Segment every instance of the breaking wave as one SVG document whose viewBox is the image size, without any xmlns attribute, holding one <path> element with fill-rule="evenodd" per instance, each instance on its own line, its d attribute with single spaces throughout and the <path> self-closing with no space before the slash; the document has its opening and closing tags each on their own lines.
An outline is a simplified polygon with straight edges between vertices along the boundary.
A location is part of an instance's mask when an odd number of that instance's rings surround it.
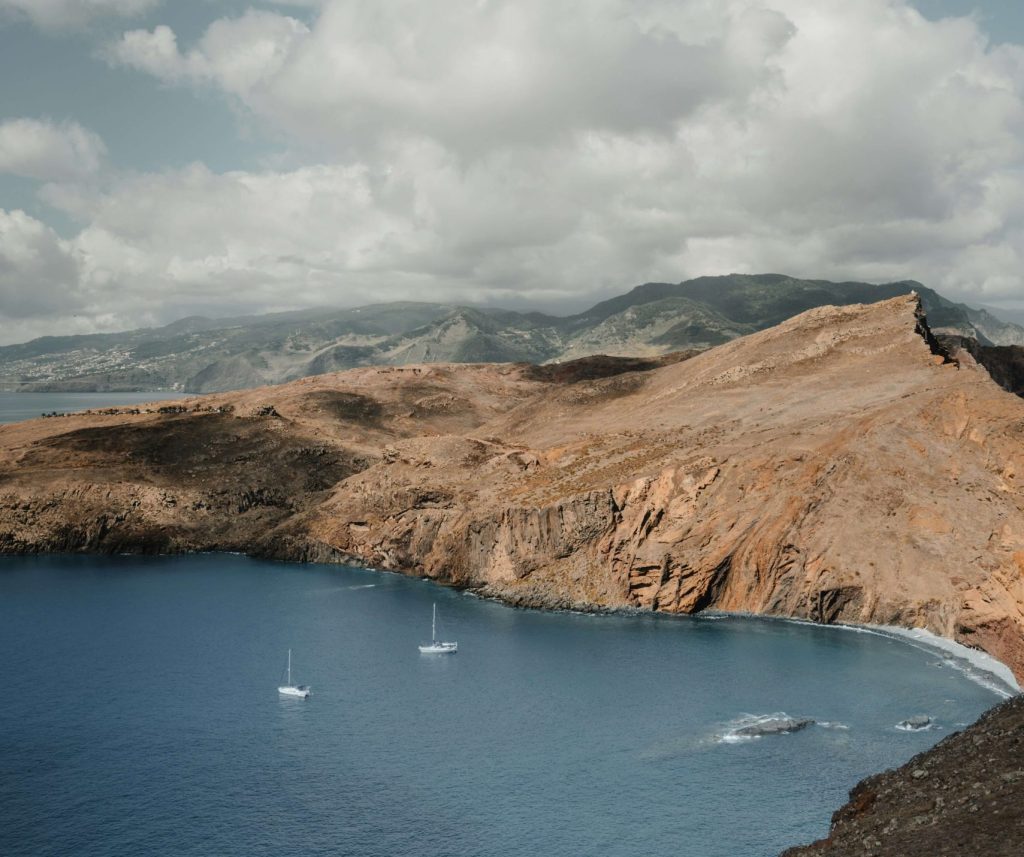
<svg viewBox="0 0 1024 857">
<path fill-rule="evenodd" d="M 714 739 L 716 743 L 732 744 L 749 742 L 768 736 L 792 734 L 810 727 L 817 727 L 830 730 L 848 731 L 850 727 L 846 724 L 838 721 L 817 721 L 811 718 L 791 716 L 785 712 L 776 712 L 768 714 L 744 714 L 726 724 L 724 730 L 715 734 Z"/>
<path fill-rule="evenodd" d="M 727 724 L 725 730 L 715 736 L 718 743 L 741 743 L 754 740 L 770 735 L 789 734 L 815 724 L 814 721 L 807 718 L 793 718 L 785 712 L 776 712 L 769 714 L 744 714 Z"/>
<path fill-rule="evenodd" d="M 893 726 L 897 730 L 907 732 L 918 732 L 929 731 L 936 727 L 934 719 L 929 715 L 921 715 L 922 722 L 918 723 L 914 723 L 914 717 L 903 721 Z"/>
</svg>

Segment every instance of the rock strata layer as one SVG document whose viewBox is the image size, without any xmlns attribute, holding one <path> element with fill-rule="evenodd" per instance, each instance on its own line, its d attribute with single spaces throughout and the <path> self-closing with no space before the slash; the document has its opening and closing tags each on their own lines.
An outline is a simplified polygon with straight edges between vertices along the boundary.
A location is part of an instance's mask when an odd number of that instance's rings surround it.
<svg viewBox="0 0 1024 857">
<path fill-rule="evenodd" d="M 835 621 L 918 626 L 990 652 L 1024 677 L 1024 401 L 1002 390 L 974 360 L 951 360 L 931 336 L 914 296 L 874 304 L 820 308 L 688 359 L 627 363 L 581 361 L 555 371 L 522 364 L 364 368 L 273 387 L 179 401 L 165 407 L 41 419 L 0 428 L 0 552 L 237 550 L 282 559 L 352 562 L 428 577 L 522 605 L 692 613 L 710 608 Z"/>
</svg>

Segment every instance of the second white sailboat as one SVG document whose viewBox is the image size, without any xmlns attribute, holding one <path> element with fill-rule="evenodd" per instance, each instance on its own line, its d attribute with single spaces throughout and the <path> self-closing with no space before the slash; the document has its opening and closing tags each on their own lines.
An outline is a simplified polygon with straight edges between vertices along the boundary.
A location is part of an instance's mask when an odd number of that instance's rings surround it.
<svg viewBox="0 0 1024 857">
<path fill-rule="evenodd" d="M 423 644 L 418 647 L 420 652 L 426 654 L 444 654 L 457 652 L 458 646 L 457 642 L 440 641 L 437 637 L 436 604 L 433 607 L 432 632 L 432 641 L 428 644 Z"/>
<path fill-rule="evenodd" d="M 307 699 L 311 696 L 311 687 L 306 685 L 293 685 L 291 677 L 291 651 L 289 648 L 288 653 L 288 660 L 286 681 L 284 685 L 278 687 L 279 694 L 283 696 L 289 696 Z"/>
</svg>

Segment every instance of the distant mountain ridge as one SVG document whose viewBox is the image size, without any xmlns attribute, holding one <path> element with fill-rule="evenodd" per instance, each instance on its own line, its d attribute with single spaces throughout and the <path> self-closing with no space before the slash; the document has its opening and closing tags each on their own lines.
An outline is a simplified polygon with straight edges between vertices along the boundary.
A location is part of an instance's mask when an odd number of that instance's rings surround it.
<svg viewBox="0 0 1024 857">
<path fill-rule="evenodd" d="M 1002 321 L 987 311 L 952 302 L 914 280 L 882 284 L 797 279 L 776 274 L 703 277 L 679 283 L 646 283 L 577 314 L 564 317 L 443 303 L 399 302 L 344 309 L 322 308 L 264 315 L 217 319 L 192 316 L 160 328 L 115 333 L 41 338 L 23 344 L 0 347 L 0 390 L 96 391 L 177 389 L 192 392 L 216 392 L 258 386 L 362 366 L 442 362 L 551 362 L 598 354 L 648 358 L 680 349 L 704 349 L 770 327 L 816 306 L 873 303 L 917 290 L 934 332 L 972 338 L 984 346 L 1024 345 L 1024 327 Z"/>
</svg>

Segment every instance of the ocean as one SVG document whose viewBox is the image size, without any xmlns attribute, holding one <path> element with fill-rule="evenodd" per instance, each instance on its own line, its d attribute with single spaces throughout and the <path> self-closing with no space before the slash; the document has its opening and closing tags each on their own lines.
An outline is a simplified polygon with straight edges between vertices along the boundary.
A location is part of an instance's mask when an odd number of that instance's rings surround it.
<svg viewBox="0 0 1024 857">
<path fill-rule="evenodd" d="M 185 394 L 170 392 L 86 393 L 12 392 L 0 391 L 0 424 L 36 418 L 53 412 L 64 413 L 111 407 L 122 407 L 154 401 L 161 401 L 182 398 Z"/>
<path fill-rule="evenodd" d="M 573 614 L 515 609 L 417 579 L 350 567 L 272 563 L 230 554 L 172 557 L 0 556 L 0 855 L 351 855 L 357 857 L 518 857 L 556 855 L 759 857 L 826 835 L 830 816 L 861 777 L 906 761 L 999 701 L 1007 690 L 954 657 L 881 634 L 746 617 Z M 741 728 L 771 715 L 813 718 L 817 723 L 793 734 L 746 738 Z M 120 397 L 40 394 L 39 412 L 129 403 Z M 444 637 L 459 643 L 457 655 L 421 655 L 436 603 Z M 295 682 L 313 685 L 310 700 L 282 698 L 278 692 L 290 648 Z M 926 731 L 905 731 L 898 724 L 923 713 L 934 721 Z M 0 419 L 19 412 L 0 396 Z"/>
<path fill-rule="evenodd" d="M 886 636 L 754 618 L 585 615 L 516 609 L 398 575 L 337 566 L 270 563 L 233 555 L 0 558 L 0 679 L 6 695 L 0 714 L 0 851 L 5 855 L 358 855 L 362 857 L 561 855 L 697 855 L 703 857 L 767 855 L 826 834 L 829 818 L 857 779 L 902 762 L 973 719 L 1001 698 L 954 661 Z M 782 713 L 818 721 L 797 733 L 744 739 L 735 730 L 758 716 Z M 457 655 L 420 655 L 436 602 L 445 637 L 459 643 Z M 278 697 L 289 647 L 295 681 L 313 686 L 309 701 Z M 896 725 L 918 713 L 935 719 L 928 731 L 902 732 Z"/>
</svg>

